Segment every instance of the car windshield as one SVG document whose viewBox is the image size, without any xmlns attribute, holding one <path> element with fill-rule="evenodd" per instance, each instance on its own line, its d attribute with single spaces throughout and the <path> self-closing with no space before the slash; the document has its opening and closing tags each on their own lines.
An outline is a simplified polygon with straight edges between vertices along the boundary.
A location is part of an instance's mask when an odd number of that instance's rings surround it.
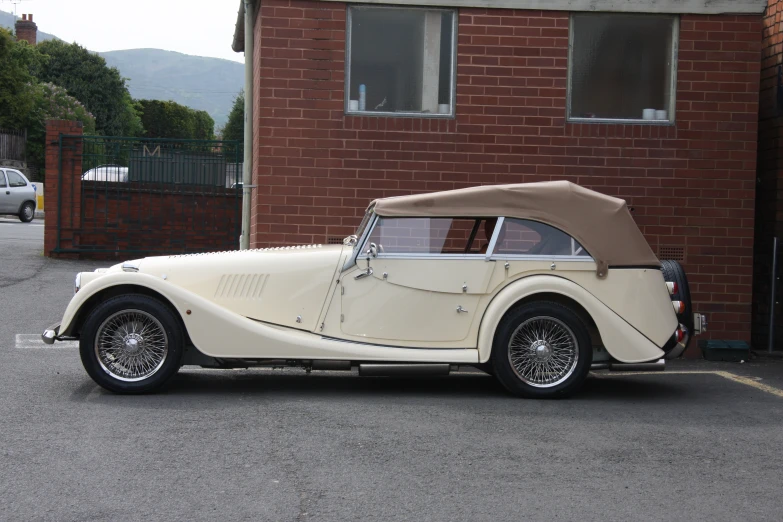
<svg viewBox="0 0 783 522">
<path fill-rule="evenodd" d="M 370 221 L 373 214 L 373 207 L 370 207 L 366 212 L 355 234 L 347 237 L 344 241 L 344 244 L 353 245 L 355 248 L 357 244 L 358 246 L 358 241 L 364 233 Z"/>
</svg>

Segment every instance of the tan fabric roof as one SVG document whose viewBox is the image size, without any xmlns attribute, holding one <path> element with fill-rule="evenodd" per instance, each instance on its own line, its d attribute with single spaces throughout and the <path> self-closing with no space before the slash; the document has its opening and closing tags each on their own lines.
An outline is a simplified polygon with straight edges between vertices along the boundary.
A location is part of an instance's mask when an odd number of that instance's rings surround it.
<svg viewBox="0 0 783 522">
<path fill-rule="evenodd" d="M 557 227 L 575 238 L 591 255 L 598 265 L 598 276 L 604 276 L 609 266 L 661 266 L 659 261 L 644 238 L 629 211 L 625 201 L 593 191 L 567 181 L 549 182 L 508 185 L 488 185 L 435 193 L 419 194 L 381 199 L 374 201 L 375 211 L 379 216 L 394 217 L 505 217 L 535 220 Z"/>
</svg>

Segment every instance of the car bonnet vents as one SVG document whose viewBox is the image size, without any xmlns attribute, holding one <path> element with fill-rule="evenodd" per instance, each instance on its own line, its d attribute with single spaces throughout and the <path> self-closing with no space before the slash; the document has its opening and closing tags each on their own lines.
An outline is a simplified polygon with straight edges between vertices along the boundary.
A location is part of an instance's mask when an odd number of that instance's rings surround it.
<svg viewBox="0 0 783 522">
<path fill-rule="evenodd" d="M 243 254 L 257 252 L 279 251 L 315 249 L 322 248 L 323 244 L 315 244 L 311 245 L 304 245 L 280 247 L 272 247 L 256 249 L 225 251 L 201 253 L 170 255 L 169 259 L 200 256 L 206 256 L 230 254 Z"/>
</svg>

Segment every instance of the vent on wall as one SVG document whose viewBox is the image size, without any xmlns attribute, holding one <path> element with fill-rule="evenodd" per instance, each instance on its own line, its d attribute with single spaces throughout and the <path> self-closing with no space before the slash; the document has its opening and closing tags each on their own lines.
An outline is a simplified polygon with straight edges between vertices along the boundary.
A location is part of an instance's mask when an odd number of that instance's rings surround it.
<svg viewBox="0 0 783 522">
<path fill-rule="evenodd" d="M 658 251 L 658 258 L 661 260 L 672 260 L 681 262 L 685 261 L 685 248 L 682 246 L 659 246 Z"/>
<path fill-rule="evenodd" d="M 327 238 L 327 244 L 342 244 L 344 238 L 342 237 L 337 237 L 333 236 Z"/>
</svg>

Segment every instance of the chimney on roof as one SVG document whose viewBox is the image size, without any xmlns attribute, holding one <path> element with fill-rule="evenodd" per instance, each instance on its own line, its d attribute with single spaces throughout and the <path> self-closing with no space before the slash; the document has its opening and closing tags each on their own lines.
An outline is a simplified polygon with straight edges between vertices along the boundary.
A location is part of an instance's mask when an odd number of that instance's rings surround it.
<svg viewBox="0 0 783 522">
<path fill-rule="evenodd" d="M 15 30 L 17 41 L 25 41 L 31 45 L 36 45 L 37 41 L 37 26 L 33 21 L 33 15 L 23 14 L 22 19 L 15 22 Z"/>
</svg>

